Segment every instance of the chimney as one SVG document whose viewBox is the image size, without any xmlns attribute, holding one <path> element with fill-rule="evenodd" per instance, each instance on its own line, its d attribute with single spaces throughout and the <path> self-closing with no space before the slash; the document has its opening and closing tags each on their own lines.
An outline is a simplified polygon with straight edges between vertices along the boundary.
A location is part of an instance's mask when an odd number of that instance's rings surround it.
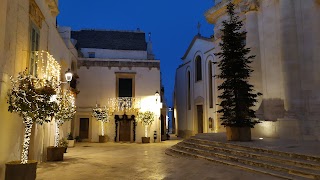
<svg viewBox="0 0 320 180">
<path fill-rule="evenodd" d="M 148 37 L 149 35 L 149 40 L 147 44 L 147 59 L 154 60 L 155 58 L 154 53 L 153 55 L 152 44 L 151 38 L 151 34 L 149 31 Z"/>
</svg>

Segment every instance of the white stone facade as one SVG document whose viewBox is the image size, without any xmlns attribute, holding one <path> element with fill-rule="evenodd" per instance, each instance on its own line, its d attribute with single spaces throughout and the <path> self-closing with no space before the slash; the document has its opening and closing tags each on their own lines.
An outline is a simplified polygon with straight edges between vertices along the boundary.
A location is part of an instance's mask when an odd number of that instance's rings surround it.
<svg viewBox="0 0 320 180">
<path fill-rule="evenodd" d="M 59 31 L 56 27 L 56 17 L 58 13 L 57 0 L 49 0 L 45 1 L 39 0 L 13 0 L 1 0 L 0 5 L 0 111 L 1 117 L 0 124 L 0 179 L 4 179 L 4 164 L 9 161 L 16 160 L 20 160 L 24 130 L 24 125 L 21 117 L 14 113 L 8 112 L 7 96 L 7 92 L 11 86 L 9 76 L 15 76 L 20 72 L 24 71 L 29 66 L 31 26 L 32 24 L 38 27 L 40 36 L 39 41 L 39 46 L 38 50 L 50 53 L 61 65 L 61 79 L 66 70 L 71 67 L 72 62 L 76 63 L 77 59 L 77 51 L 70 51 L 72 44 L 68 44 L 68 40 L 61 38 Z M 45 160 L 47 146 L 53 145 L 54 127 L 54 122 L 42 125 L 34 125 L 32 132 L 32 139 L 30 147 L 29 158 L 41 161 Z M 66 123 L 62 128 L 62 135 L 66 136 L 70 129 L 70 123 Z M 36 10 L 38 12 L 35 16 L 30 15 Z M 31 10 L 30 6 L 31 4 L 37 4 Z"/>
<path fill-rule="evenodd" d="M 155 117 L 154 121 L 148 130 L 148 135 L 154 143 L 153 137 L 154 131 L 157 131 L 157 142 L 161 141 L 161 123 L 160 119 L 162 106 L 159 98 L 156 102 L 155 91 L 160 92 L 160 60 L 148 59 L 148 54 L 147 49 L 143 50 L 128 50 L 89 48 L 81 47 L 81 52 L 85 58 L 79 58 L 78 65 L 78 74 L 80 78 L 79 88 L 80 92 L 77 98 L 77 110 L 74 127 L 75 136 L 81 136 L 81 123 L 82 119 L 88 119 L 89 123 L 88 128 L 88 137 L 83 139 L 84 141 L 95 142 L 99 142 L 99 135 L 101 135 L 101 124 L 96 118 L 92 117 L 92 110 L 97 105 L 101 107 L 111 107 L 110 100 L 118 98 L 118 86 L 119 78 L 127 78 L 132 79 L 132 97 L 139 101 L 138 107 L 140 112 L 150 111 L 154 113 Z M 110 122 L 104 124 L 105 130 L 105 134 L 107 142 L 115 142 L 122 141 L 119 139 L 120 133 L 120 126 L 115 119 L 116 114 L 121 117 L 125 114 L 129 117 L 138 115 L 136 112 L 126 112 L 122 111 L 113 111 L 109 118 Z M 135 119 L 136 124 L 132 123 L 130 127 L 130 142 L 141 142 L 141 137 L 144 137 L 144 126 Z M 89 53 L 94 52 L 95 57 L 89 58 Z"/>
<path fill-rule="evenodd" d="M 244 24 L 244 30 L 248 31 L 246 41 L 247 47 L 251 47 L 251 53 L 256 56 L 252 65 L 254 72 L 250 81 L 255 86 L 256 90 L 264 94 L 255 107 L 258 116 L 263 122 L 255 127 L 253 130 L 255 136 L 282 138 L 305 140 L 320 139 L 320 123 L 319 119 L 320 111 L 320 94 L 318 93 L 320 86 L 319 78 L 320 74 L 317 68 L 320 67 L 320 3 L 316 0 L 250 0 L 242 0 L 238 1 L 233 1 L 236 5 L 236 10 Z M 227 18 L 225 11 L 228 0 L 223 0 L 207 11 L 205 15 L 208 22 L 215 24 L 215 36 L 214 43 L 216 46 L 215 52 L 220 51 L 217 45 L 220 41 L 221 34 L 219 30 L 221 27 L 221 22 Z"/>
<path fill-rule="evenodd" d="M 218 131 L 218 122 L 215 111 L 216 106 L 214 106 L 216 100 L 214 96 L 210 97 L 210 80 L 212 89 L 211 91 L 213 96 L 215 85 L 215 79 L 212 77 L 215 73 L 213 66 L 214 58 L 213 49 L 214 51 L 213 39 L 204 38 L 198 35 L 194 37 L 194 38 L 184 56 L 181 65 L 177 68 L 176 72 L 174 94 L 174 115 L 176 120 L 175 123 L 176 133 L 181 137 L 189 137 L 198 133 L 209 133 Z M 197 81 L 196 78 L 197 74 L 196 61 L 197 58 L 201 58 L 201 80 Z M 202 112 L 200 112 L 196 109 L 202 106 Z M 209 98 L 212 98 L 212 105 L 210 106 Z M 197 116 L 202 113 L 202 117 Z M 210 68 L 212 72 L 210 76 Z"/>
</svg>

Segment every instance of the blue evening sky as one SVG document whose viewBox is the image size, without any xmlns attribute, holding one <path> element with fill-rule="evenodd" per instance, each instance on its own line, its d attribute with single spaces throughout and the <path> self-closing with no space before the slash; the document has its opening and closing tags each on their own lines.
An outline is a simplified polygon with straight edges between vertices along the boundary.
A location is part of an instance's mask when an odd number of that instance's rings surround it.
<svg viewBox="0 0 320 180">
<path fill-rule="evenodd" d="M 172 97 L 173 93 L 176 67 L 181 64 L 181 59 L 193 38 L 197 33 L 197 23 L 200 22 L 201 26 L 200 32 L 202 36 L 210 37 L 213 33 L 213 25 L 207 23 L 203 14 L 214 5 L 213 0 L 159 0 L 155 1 L 147 0 L 93 0 L 89 1 L 79 0 L 66 0 L 64 1 L 59 1 L 60 14 L 58 16 L 58 26 L 70 26 L 73 30 L 88 29 L 134 30 L 138 28 L 146 33 L 151 32 L 151 37 L 153 44 L 153 51 L 157 59 L 161 60 L 161 74 L 162 82 L 165 88 L 165 97 L 168 103 L 168 106 L 172 106 Z"/>
</svg>

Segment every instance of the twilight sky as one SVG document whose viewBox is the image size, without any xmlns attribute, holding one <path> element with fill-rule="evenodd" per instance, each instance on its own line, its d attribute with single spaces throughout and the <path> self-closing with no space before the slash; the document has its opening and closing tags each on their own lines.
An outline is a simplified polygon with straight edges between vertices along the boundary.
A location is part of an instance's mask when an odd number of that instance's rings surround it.
<svg viewBox="0 0 320 180">
<path fill-rule="evenodd" d="M 157 59 L 161 60 L 161 76 L 165 89 L 165 96 L 169 107 L 172 106 L 172 96 L 174 87 L 175 71 L 178 66 L 182 62 L 181 58 L 184 54 L 194 36 L 198 33 L 197 24 L 199 21 L 201 25 L 201 36 L 210 37 L 213 33 L 213 25 L 208 24 L 204 17 L 204 13 L 214 5 L 213 0 L 160 0 L 156 1 L 144 0 L 93 0 L 89 1 L 79 0 L 67 0 L 63 1 L 59 1 L 60 14 L 58 16 L 58 26 L 70 26 L 72 30 L 91 29 L 126 30 L 135 30 L 138 28 L 146 33 L 146 37 L 150 31 L 153 44 L 153 51 Z"/>
</svg>

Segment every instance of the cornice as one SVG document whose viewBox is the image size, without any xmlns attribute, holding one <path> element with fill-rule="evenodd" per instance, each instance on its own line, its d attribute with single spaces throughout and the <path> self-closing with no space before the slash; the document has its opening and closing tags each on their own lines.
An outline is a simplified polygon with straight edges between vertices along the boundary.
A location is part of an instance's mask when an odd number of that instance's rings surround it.
<svg viewBox="0 0 320 180">
<path fill-rule="evenodd" d="M 52 15 L 52 16 L 56 17 L 59 13 L 58 4 L 58 0 L 46 0 L 45 2 L 47 3 L 49 8 Z"/>
<path fill-rule="evenodd" d="M 207 22 L 211 24 L 215 24 L 218 19 L 223 15 L 226 13 L 226 6 L 231 2 L 235 4 L 236 5 L 237 5 L 243 0 L 222 0 L 221 2 L 217 4 L 207 11 L 206 11 L 204 15 L 205 15 Z"/>
<path fill-rule="evenodd" d="M 41 11 L 39 7 L 35 1 L 36 0 L 29 0 L 29 16 L 32 21 L 37 25 L 40 30 L 42 26 L 42 21 L 45 19 L 44 16 Z"/>
<path fill-rule="evenodd" d="M 129 68 L 130 71 L 133 67 L 143 67 L 151 69 L 154 68 L 160 69 L 160 61 L 156 60 L 126 60 L 128 61 L 120 60 L 122 61 L 114 60 L 109 60 L 89 59 L 83 58 L 78 60 L 78 68 L 82 67 L 80 66 L 84 66 L 88 69 L 91 67 L 107 67 L 110 69 L 113 67 L 118 67 L 120 71 L 123 68 Z"/>
<path fill-rule="evenodd" d="M 259 9 L 259 4 L 258 0 L 245 0 L 239 4 L 240 8 L 241 11 L 246 13 L 252 11 L 258 11 Z"/>
</svg>

